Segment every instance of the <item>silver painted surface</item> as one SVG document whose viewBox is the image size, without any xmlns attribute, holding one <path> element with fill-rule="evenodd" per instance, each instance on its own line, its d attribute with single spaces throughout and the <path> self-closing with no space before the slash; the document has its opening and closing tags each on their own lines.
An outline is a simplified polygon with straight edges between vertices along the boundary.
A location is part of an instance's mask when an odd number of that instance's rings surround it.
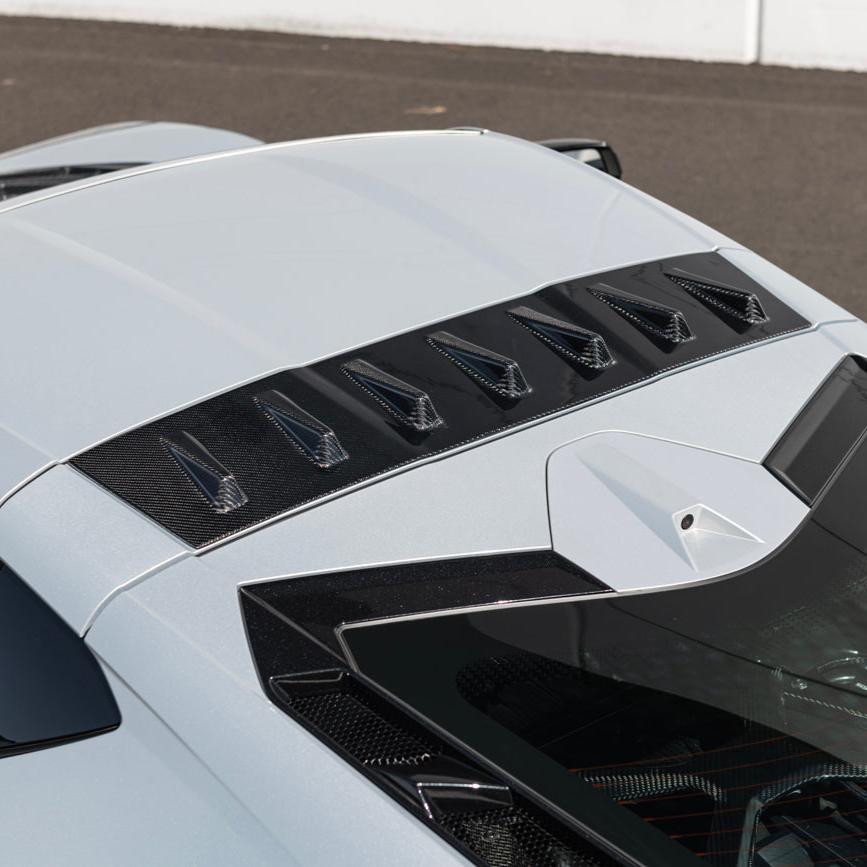
<svg viewBox="0 0 867 867">
<path fill-rule="evenodd" d="M 18 431 L 53 457 L 63 458 L 149 418 L 273 370 L 298 365 L 530 291 L 553 281 L 667 255 L 710 249 L 722 236 L 680 219 L 618 181 L 529 143 L 496 135 L 448 132 L 417 135 L 388 135 L 270 146 L 112 177 L 95 183 L 0 212 L 0 246 L 6 282 L 19 288 L 0 347 L 0 423 L 12 418 Z"/>
<path fill-rule="evenodd" d="M 0 787 L 5 793 L 0 841 L 0 863 L 17 867 L 44 867 L 63 864 L 67 867 L 152 867 L 158 865 L 225 867 L 299 864 L 252 814 L 244 808 L 175 735 L 112 672 L 106 672 L 123 718 L 121 727 L 112 733 L 51 749 L 0 760 Z"/>
<path fill-rule="evenodd" d="M 454 849 L 408 814 L 406 810 L 339 758 L 336 754 L 267 701 L 252 671 L 235 590 L 220 600 L 224 612 L 233 609 L 232 617 L 211 622 L 205 609 L 192 633 L 179 632 L 167 611 L 152 609 L 144 597 L 129 592 L 118 597 L 102 614 L 89 633 L 88 641 L 100 655 L 109 656 L 117 674 L 134 683 L 137 691 L 176 734 L 195 751 L 214 775 L 272 834 L 299 865 L 339 865 L 406 865 L 409 852 L 414 866 L 443 867 L 468 863 Z M 218 577 L 193 557 L 170 568 L 175 583 L 189 586 L 187 614 L 196 608 L 197 589 Z"/>
<path fill-rule="evenodd" d="M 37 449 L 7 428 L 0 427 L 0 504 L 14 492 L 23 483 L 48 467 L 52 462 L 50 456 Z"/>
<path fill-rule="evenodd" d="M 378 483 L 282 521 L 199 556 L 185 557 L 117 594 L 96 617 L 87 639 L 138 692 L 244 805 L 303 864 L 403 864 L 408 850 L 420 864 L 459 863 L 460 859 L 403 810 L 265 700 L 254 669 L 241 622 L 237 585 L 249 581 L 388 563 L 550 545 L 546 490 L 546 462 L 558 447 L 612 427 L 681 442 L 758 462 L 826 375 L 847 351 L 867 351 L 867 326 L 846 323 L 788 338 L 678 373 L 650 385 Z"/>
<path fill-rule="evenodd" d="M 846 351 L 825 335 L 826 329 L 867 353 L 867 327 L 844 325 L 803 334 L 679 373 L 658 382 L 487 444 L 411 470 L 303 512 L 163 570 L 117 595 L 96 618 L 94 630 L 121 602 L 134 601 L 191 644 L 206 649 L 215 661 L 254 692 L 259 686 L 243 636 L 238 630 L 237 585 L 268 579 L 351 569 L 374 565 L 552 547 L 548 515 L 547 466 L 549 456 L 559 448 L 594 433 L 617 428 L 684 443 L 747 461 L 760 461 L 790 421 Z M 758 367 L 776 386 L 772 391 L 755 375 Z M 730 423 L 734 411 L 740 412 L 738 425 Z M 139 664 L 145 669 L 152 663 L 143 657 Z"/>
<path fill-rule="evenodd" d="M 9 812 L 30 837 L 50 812 L 70 811 L 44 839 L 63 847 L 65 864 L 101 851 L 88 844 L 96 807 L 107 824 L 105 851 L 150 829 L 152 838 L 141 843 L 142 863 L 221 863 L 264 863 L 284 850 L 303 865 L 390 864 L 446 865 L 466 863 L 451 848 L 266 700 L 258 682 L 241 621 L 238 584 L 379 564 L 551 547 L 547 484 L 566 445 L 605 430 L 639 434 L 705 450 L 701 465 L 740 466 L 744 475 L 714 470 L 699 504 L 771 546 L 792 514 L 787 502 L 774 528 L 736 510 L 754 468 L 823 379 L 847 351 L 867 352 L 867 326 L 835 323 L 679 371 L 650 384 L 382 480 L 196 555 L 136 512 L 67 466 L 48 469 L 0 506 L 0 556 L 72 624 L 168 727 L 180 744 L 115 680 L 127 720 L 116 735 L 0 762 L 0 779 L 32 795 Z M 845 312 L 727 239 L 624 185 L 526 142 L 493 135 L 446 133 L 292 143 L 125 174 L 0 209 L 0 243 L 7 281 L 19 288 L 0 348 L 0 420 L 10 431 L 8 456 L 0 457 L 0 486 L 12 486 L 48 464 L 149 418 L 274 369 L 297 365 L 517 295 L 559 279 L 715 246 L 816 323 L 847 318 Z M 222 818 L 217 854 L 176 819 L 190 815 L 204 831 Z M 647 575 L 671 575 L 658 546 L 643 556 Z M 705 551 L 691 550 L 686 557 L 702 576 Z M 665 501 L 676 519 L 687 506 L 675 498 Z M 142 788 L 146 803 L 135 806 L 123 797 Z M 186 744 L 213 776 L 203 772 L 181 744 Z M 716 520 L 710 511 L 699 518 L 706 530 Z M 7 861 L 23 862 L 10 842 Z M 82 839 L 66 841 L 78 822 Z M 656 445 L 674 455 L 683 446 Z"/>
<path fill-rule="evenodd" d="M 791 535 L 808 513 L 808 507 L 771 475 L 761 464 L 701 449 L 633 434 L 599 432 L 553 451 L 547 464 L 548 497 L 553 549 L 617 591 L 669 586 L 722 576 L 746 568 L 767 556 Z M 681 523 L 688 516 L 688 528 Z"/>
<path fill-rule="evenodd" d="M 61 615 L 77 632 L 84 630 L 92 613 L 112 591 L 172 558 L 182 556 L 189 550 L 172 536 L 72 468 L 60 465 L 52 467 L 10 498 L 0 509 L 0 557 Z"/>
<path fill-rule="evenodd" d="M 226 130 L 182 123 L 134 121 L 92 128 L 50 139 L 0 154 L 0 174 L 19 171 L 68 165 L 122 162 L 153 163 L 254 146 L 263 142 L 250 136 Z"/>
</svg>

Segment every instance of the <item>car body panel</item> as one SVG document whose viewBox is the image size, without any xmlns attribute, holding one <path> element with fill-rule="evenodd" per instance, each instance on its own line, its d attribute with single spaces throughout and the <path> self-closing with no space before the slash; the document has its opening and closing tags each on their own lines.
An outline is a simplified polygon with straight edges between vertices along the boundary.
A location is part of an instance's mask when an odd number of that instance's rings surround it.
<svg viewBox="0 0 867 867">
<path fill-rule="evenodd" d="M 115 674 L 106 672 L 122 714 L 123 724 L 113 732 L 50 750 L 9 757 L 0 762 L 0 784 L 9 795 L 4 811 L 4 827 L 17 832 L 0 834 L 0 862 L 21 867 L 44 867 L 49 864 L 86 864 L 96 867 L 167 864 L 204 865 L 288 865 L 297 863 L 266 829 Z M 42 820 L 38 832 L 28 833 L 37 803 Z"/>
<path fill-rule="evenodd" d="M 16 431 L 55 458 L 62 459 L 145 420 L 277 369 L 297 366 L 567 278 L 667 255 L 706 250 L 726 240 L 707 229 L 702 233 L 619 182 L 543 148 L 505 137 L 455 132 L 410 136 L 381 136 L 262 148 L 113 176 L 19 206 L 0 209 L 0 249 L 7 264 L 6 281 L 19 287 L 2 348 L 2 421 L 14 418 Z"/>
<path fill-rule="evenodd" d="M 27 583 L 38 593 L 78 632 L 84 632 L 93 613 L 103 600 L 125 584 L 184 554 L 188 549 L 164 530 L 141 516 L 131 508 L 70 467 L 59 465 L 50 468 L 0 507 L 0 547 L 5 562 L 18 574 L 27 576 Z M 40 539 L 40 545 L 33 545 L 33 539 Z"/>
<path fill-rule="evenodd" d="M 276 832 L 302 863 L 340 863 L 340 842 L 296 838 L 298 822 L 311 822 L 324 811 L 344 829 L 340 839 L 354 839 L 356 811 L 365 811 L 369 821 L 386 829 L 395 805 L 360 799 L 353 786 L 367 782 L 348 768 L 341 774 L 338 759 L 327 751 L 311 756 L 320 745 L 278 710 L 260 706 L 264 698 L 247 644 L 237 594 L 238 586 L 247 582 L 360 568 L 371 565 L 551 547 L 547 510 L 546 465 L 550 454 L 559 446 L 600 430 L 636 430 L 676 442 L 684 442 L 758 464 L 795 414 L 847 351 L 867 352 L 867 325 L 844 323 L 790 337 L 670 376 L 650 385 L 373 484 L 166 567 L 116 594 L 96 617 L 86 639 L 98 653 L 110 659 L 124 678 L 136 683 L 144 699 L 186 742 L 195 743 L 202 759 L 263 823 Z M 415 831 L 408 827 L 390 847 L 384 830 L 378 852 L 359 848 L 358 863 L 400 863 L 397 853 Z M 278 806 L 303 791 L 306 805 L 288 826 Z M 777 386 L 771 390 L 755 376 L 758 368 Z M 213 707 L 219 703 L 221 725 L 213 726 Z M 344 797 L 334 799 L 332 788 L 339 779 Z M 314 766 L 321 771 L 315 781 L 306 776 Z M 671 412 L 674 396 L 684 411 Z M 730 424 L 735 410 L 740 423 Z M 357 777 L 350 785 L 342 776 Z"/>
<path fill-rule="evenodd" d="M 831 369 L 854 346 L 867 353 L 867 325 L 844 322 L 772 342 L 659 377 L 657 381 L 492 439 L 358 487 L 200 552 L 202 559 L 230 576 L 229 584 L 216 594 L 245 581 L 394 562 L 452 557 L 503 550 L 526 550 L 551 546 L 546 467 L 550 455 L 561 446 L 600 431 L 626 430 L 758 463 Z M 191 550 L 141 514 L 66 464 L 49 469 L 0 507 L 0 547 L 8 561 L 76 630 L 83 632 L 110 599 L 176 560 L 191 555 Z M 755 378 L 758 364 L 767 381 Z M 32 538 L 44 539 L 44 545 L 33 547 Z M 738 412 L 738 425 L 731 424 L 732 412 Z"/>
<path fill-rule="evenodd" d="M 0 428 L 9 446 L 0 462 L 0 556 L 82 636 L 108 668 L 125 720 L 113 734 L 0 762 L 0 778 L 25 793 L 12 814 L 28 837 L 45 822 L 44 779 L 58 778 L 53 804 L 78 794 L 79 802 L 33 850 L 33 859 L 53 846 L 64 850 L 64 863 L 101 863 L 90 842 L 100 819 L 106 823 L 106 863 L 201 863 L 402 864 L 466 864 L 462 855 L 270 702 L 262 688 L 245 632 L 238 592 L 244 584 L 385 565 L 551 548 L 583 561 L 582 549 L 552 538 L 549 498 L 560 455 L 594 436 L 640 436 L 658 451 L 700 450 L 715 467 L 737 463 L 740 473 L 708 472 L 720 501 L 733 502 L 792 420 L 843 356 L 867 352 L 867 325 L 736 243 L 609 177 L 526 142 L 484 132 L 449 132 L 352 137 L 269 146 L 136 169 L 27 197 L 0 208 L 0 247 L 15 294 L 2 347 Z M 572 277 L 714 248 L 809 320 L 810 328 L 686 365 L 553 417 L 536 420 L 371 479 L 195 552 L 67 463 L 74 454 L 118 433 L 272 371 L 299 366 Z M 803 508 L 786 508 L 754 556 L 763 556 L 803 517 Z M 666 565 L 651 546 L 639 552 L 653 587 L 665 581 Z M 588 508 L 574 534 L 600 534 L 608 514 Z M 12 863 L 28 863 L 24 836 L 0 851 Z M 124 860 L 112 855 L 126 838 L 134 846 L 148 826 L 154 833 Z M 141 787 L 143 802 L 132 805 L 121 793 Z M 779 503 L 783 492 L 774 487 L 766 502 Z M 183 835 L 188 820 L 203 834 Z M 223 815 L 226 827 L 206 834 Z"/>
<path fill-rule="evenodd" d="M 678 585 L 724 576 L 756 563 L 779 547 L 808 514 L 809 508 L 760 464 L 705 449 L 631 433 L 607 432 L 593 434 L 555 450 L 547 460 L 548 499 L 553 549 L 618 592 Z"/>
<path fill-rule="evenodd" d="M 236 593 L 231 594 L 235 607 L 232 624 L 217 622 L 207 645 L 179 632 L 140 600 L 126 593 L 120 595 L 92 627 L 87 640 L 98 654 L 108 653 L 119 676 L 134 678 L 138 692 L 184 743 L 194 744 L 196 753 L 214 775 L 276 838 L 297 863 L 305 865 L 348 865 L 353 864 L 404 865 L 409 851 L 414 864 L 426 867 L 467 864 L 465 859 L 367 779 L 347 768 L 343 759 L 275 708 L 260 690 L 249 657 Z M 210 570 L 193 557 L 171 568 L 176 580 L 186 584 L 208 579 Z M 215 656 L 226 652 L 249 672 L 242 680 L 236 667 L 223 667 Z"/>
<path fill-rule="evenodd" d="M 31 144 L 15 150 L 0 153 L 0 174 L 67 165 L 113 163 L 155 163 L 222 151 L 234 150 L 263 144 L 260 140 L 243 134 L 215 128 L 181 123 L 134 121 L 97 127 Z"/>
</svg>

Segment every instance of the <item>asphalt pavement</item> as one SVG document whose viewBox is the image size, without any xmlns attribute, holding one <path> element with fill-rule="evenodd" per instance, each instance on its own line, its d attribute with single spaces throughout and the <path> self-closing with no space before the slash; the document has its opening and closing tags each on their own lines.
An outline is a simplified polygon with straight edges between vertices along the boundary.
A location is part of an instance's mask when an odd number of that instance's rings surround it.
<svg viewBox="0 0 867 867">
<path fill-rule="evenodd" d="M 606 138 L 617 148 L 624 166 L 624 179 L 715 227 L 751 247 L 867 319 L 867 74 L 627 58 L 548 52 L 311 37 L 281 34 L 26 18 L 0 18 L 0 151 L 87 126 L 130 119 L 176 120 L 235 129 L 271 141 L 348 132 L 474 125 L 536 139 L 573 135 Z"/>
</svg>

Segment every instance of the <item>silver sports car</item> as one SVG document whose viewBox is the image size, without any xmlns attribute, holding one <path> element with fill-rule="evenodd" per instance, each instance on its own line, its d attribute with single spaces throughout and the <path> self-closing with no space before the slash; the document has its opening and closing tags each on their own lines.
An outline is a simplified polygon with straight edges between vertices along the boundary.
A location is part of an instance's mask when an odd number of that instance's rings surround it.
<svg viewBox="0 0 867 867">
<path fill-rule="evenodd" d="M 3 792 L 2 865 L 305 865 L 552 867 L 850 867 L 867 861 L 867 326 L 828 300 L 733 241 L 623 183 L 615 153 L 603 142 L 562 139 L 538 144 L 478 129 L 374 134 L 268 144 L 235 133 L 179 124 L 133 123 L 90 130 L 0 155 L 0 249 L 5 294 L 0 342 L 0 784 Z"/>
</svg>

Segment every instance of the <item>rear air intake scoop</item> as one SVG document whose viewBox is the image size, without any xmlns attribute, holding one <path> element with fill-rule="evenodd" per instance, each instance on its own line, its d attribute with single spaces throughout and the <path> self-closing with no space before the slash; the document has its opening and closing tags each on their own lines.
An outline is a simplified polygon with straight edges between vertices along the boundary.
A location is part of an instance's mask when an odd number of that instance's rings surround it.
<svg viewBox="0 0 867 867">
<path fill-rule="evenodd" d="M 73 465 L 197 549 L 358 484 L 605 397 L 679 367 L 810 326 L 806 320 L 718 253 L 700 253 L 637 265 L 557 283 L 510 300 L 417 329 L 299 368 L 282 371 L 236 388 L 111 439 L 73 458 Z"/>
</svg>

